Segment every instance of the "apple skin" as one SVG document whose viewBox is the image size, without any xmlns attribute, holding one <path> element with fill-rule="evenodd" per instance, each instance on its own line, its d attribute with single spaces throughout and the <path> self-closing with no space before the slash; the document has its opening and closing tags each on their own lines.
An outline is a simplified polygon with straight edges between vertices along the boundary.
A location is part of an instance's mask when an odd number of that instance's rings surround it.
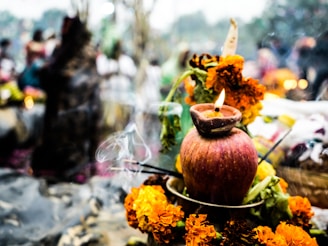
<svg viewBox="0 0 328 246">
<path fill-rule="evenodd" d="M 253 181 L 256 174 L 258 157 L 255 147 L 250 137 L 244 132 L 237 128 L 233 128 L 230 133 L 222 136 L 212 138 L 202 137 L 195 128 L 192 128 L 184 138 L 180 150 L 180 157 L 184 182 L 187 189 L 187 193 L 193 198 L 202 201 L 216 204 L 229 205 L 240 205 L 243 199 L 247 193 Z"/>
</svg>

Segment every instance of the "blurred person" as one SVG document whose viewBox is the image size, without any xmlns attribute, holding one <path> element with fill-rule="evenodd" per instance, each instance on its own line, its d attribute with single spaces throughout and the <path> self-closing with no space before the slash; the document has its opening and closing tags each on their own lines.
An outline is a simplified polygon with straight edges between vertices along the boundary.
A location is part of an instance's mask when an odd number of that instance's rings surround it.
<svg viewBox="0 0 328 246">
<path fill-rule="evenodd" d="M 266 74 L 271 72 L 272 71 L 277 69 L 279 64 L 278 60 L 276 56 L 270 47 L 267 46 L 260 43 L 258 43 L 257 48 L 257 58 L 256 62 L 258 67 L 258 79 L 261 79 L 266 76 Z"/>
<path fill-rule="evenodd" d="M 113 40 L 103 53 L 98 54 L 97 59 L 97 73 L 103 77 L 102 88 L 102 97 L 105 102 L 104 107 L 104 115 L 107 128 L 109 132 L 114 132 L 123 130 L 132 118 L 135 109 L 135 97 L 136 95 L 135 77 L 137 73 L 137 68 L 135 63 L 131 56 L 130 56 L 124 51 L 122 39 L 117 39 Z"/>
<path fill-rule="evenodd" d="M 96 57 L 95 50 L 91 44 L 91 34 L 86 27 L 86 23 L 82 22 L 78 16 L 74 17 L 65 17 L 63 21 L 61 35 L 61 43 L 52 60 L 41 69 L 40 74 L 40 80 L 47 96 L 45 106 L 44 124 L 42 137 L 39 144 L 34 151 L 31 165 L 35 176 L 42 176 L 53 182 L 64 181 L 83 182 L 96 172 L 95 165 L 95 153 L 101 137 L 102 122 L 102 111 L 99 92 L 100 80 L 96 70 Z"/>
<path fill-rule="evenodd" d="M 97 60 L 97 65 L 98 73 L 106 78 L 105 84 L 104 86 L 112 90 L 119 91 L 132 91 L 134 88 L 133 81 L 136 74 L 137 70 L 136 66 L 132 58 L 124 52 L 122 41 L 119 39 L 114 41 L 113 45 L 109 54 L 102 54 L 98 55 Z"/>
<path fill-rule="evenodd" d="M 153 104 L 158 104 L 161 100 L 160 90 L 160 86 L 161 78 L 162 74 L 158 59 L 154 58 L 149 59 L 151 60 L 146 60 L 142 63 L 137 81 L 139 81 L 137 88 L 138 93 L 138 97 L 141 110 L 147 110 L 147 106 L 148 107 Z"/>
<path fill-rule="evenodd" d="M 136 102 L 137 106 L 137 110 L 136 121 L 138 126 L 145 141 L 150 144 L 150 147 L 158 147 L 154 144 L 157 142 L 158 144 L 158 134 L 160 131 L 160 125 L 158 115 L 159 105 L 161 101 L 160 87 L 161 75 L 161 68 L 158 59 L 155 57 L 148 59 L 144 59 L 141 63 L 136 78 L 137 90 L 136 88 L 137 98 Z"/>
<path fill-rule="evenodd" d="M 51 60 L 54 55 L 54 52 L 57 50 L 60 43 L 54 30 L 50 28 L 46 30 L 44 35 L 45 37 L 44 45 L 45 51 L 45 60 L 47 61 Z"/>
<path fill-rule="evenodd" d="M 33 33 L 32 39 L 27 43 L 25 47 L 26 59 L 25 67 L 23 71 L 20 75 L 18 81 L 19 87 L 23 90 L 28 86 L 37 88 L 41 88 L 38 74 L 41 68 L 44 64 L 45 55 L 46 55 L 42 29 L 36 29 Z"/>
<path fill-rule="evenodd" d="M 312 37 L 305 36 L 300 38 L 295 42 L 295 43 L 290 56 L 288 60 L 288 66 L 297 74 L 299 79 L 304 79 L 309 80 L 310 78 L 309 69 L 311 65 L 311 60 L 310 62 L 311 54 L 312 50 L 316 43 L 316 40 Z"/>
<path fill-rule="evenodd" d="M 310 100 L 318 100 L 320 96 L 321 92 L 325 91 L 327 89 L 328 85 L 328 65 L 327 67 L 328 61 L 328 31 L 324 31 L 316 40 L 316 43 L 311 52 L 310 57 L 310 62 L 311 66 L 314 70 L 315 74 L 313 82 L 310 83 L 309 92 L 310 96 Z"/>
<path fill-rule="evenodd" d="M 16 65 L 14 60 L 10 53 L 11 44 L 11 40 L 7 38 L 3 38 L 0 42 L 0 83 L 10 82 L 8 81 L 16 80 L 16 71 L 15 67 Z"/>
<path fill-rule="evenodd" d="M 289 56 L 290 48 L 281 38 L 277 37 L 273 37 L 272 40 L 271 45 L 270 47 L 273 52 L 275 55 L 278 61 L 278 68 L 286 68 L 287 66 L 287 65 L 286 61 L 288 56 Z"/>
</svg>

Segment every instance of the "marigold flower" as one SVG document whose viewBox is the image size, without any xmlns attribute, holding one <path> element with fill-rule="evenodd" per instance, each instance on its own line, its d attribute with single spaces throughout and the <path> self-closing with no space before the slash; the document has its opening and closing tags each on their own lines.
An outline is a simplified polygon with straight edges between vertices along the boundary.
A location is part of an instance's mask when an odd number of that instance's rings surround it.
<svg viewBox="0 0 328 246">
<path fill-rule="evenodd" d="M 259 240 L 258 241 L 262 244 L 267 244 L 271 241 L 272 241 L 274 237 L 274 233 L 270 227 L 266 226 L 259 226 L 255 228 L 252 230 L 256 232 L 256 235 L 253 237 Z"/>
<path fill-rule="evenodd" d="M 186 226 L 185 224 L 186 233 L 185 238 L 186 244 L 187 246 L 202 245 L 209 245 L 209 244 L 212 240 L 216 238 L 216 233 L 215 229 L 213 225 L 210 225 L 208 221 L 206 221 L 207 215 L 205 214 L 191 214 L 186 220 Z"/>
<path fill-rule="evenodd" d="M 148 222 L 148 217 L 155 211 L 153 211 L 155 207 L 161 206 L 165 207 L 168 203 L 167 199 L 164 193 L 166 193 L 165 192 L 161 186 L 154 185 L 148 186 L 150 185 L 143 185 L 140 190 L 138 196 L 134 201 L 133 206 L 133 208 L 136 212 L 136 216 L 139 222 L 139 226 L 138 224 L 139 229 L 143 232 L 147 231 L 150 232 L 151 228 Z"/>
<path fill-rule="evenodd" d="M 124 203 L 128 224 L 134 228 L 138 228 L 142 232 L 151 232 L 158 243 L 168 243 L 175 238 L 176 234 L 173 229 L 177 226 L 178 221 L 181 221 L 184 217 L 184 213 L 181 206 L 175 206 L 169 203 L 164 190 L 160 185 L 146 185 L 142 184 L 139 188 L 132 188 L 131 193 L 126 196 Z"/>
<path fill-rule="evenodd" d="M 126 217 L 129 225 L 134 228 L 138 228 L 138 224 L 139 224 L 138 220 L 136 216 L 136 212 L 133 208 L 133 204 L 136 199 L 138 196 L 140 188 L 135 188 L 134 186 L 131 190 L 131 191 L 126 197 L 124 201 L 124 205 L 126 212 Z"/>
<path fill-rule="evenodd" d="M 156 205 L 154 208 L 153 212 L 148 218 L 150 226 L 151 224 L 152 229 L 152 233 L 156 241 L 160 243 L 169 243 L 176 236 L 173 230 L 177 225 L 177 222 L 183 219 L 184 215 L 184 213 L 181 206 L 174 206 L 173 204 L 169 204 L 165 207 Z"/>
<path fill-rule="evenodd" d="M 185 99 L 186 103 L 192 105 L 196 103 L 201 103 L 213 101 L 218 96 L 222 89 L 226 90 L 225 104 L 236 108 L 240 110 L 242 114 L 242 118 L 241 122 L 243 125 L 247 125 L 255 120 L 262 108 L 262 104 L 260 100 L 264 99 L 265 87 L 257 82 L 259 81 L 252 78 L 243 78 L 242 71 L 244 63 L 244 58 L 239 55 L 232 55 L 225 57 L 214 57 L 207 54 L 200 56 L 194 56 L 190 63 L 192 67 L 196 67 L 207 71 L 207 75 L 204 83 L 197 78 L 197 76 L 192 77 L 198 83 L 194 84 L 186 84 L 185 89 L 189 96 Z"/>
<path fill-rule="evenodd" d="M 282 235 L 285 239 L 288 246 L 316 246 L 318 245 L 315 238 L 311 238 L 309 234 L 300 227 L 295 225 L 287 224 L 286 222 L 282 222 L 277 226 L 276 230 L 276 234 L 278 234 Z"/>
<path fill-rule="evenodd" d="M 280 179 L 279 184 L 281 188 L 283 193 L 287 193 L 288 184 L 284 179 L 280 177 Z"/>
<path fill-rule="evenodd" d="M 285 222 L 280 222 L 276 229 L 275 234 L 270 227 L 266 226 L 259 226 L 253 229 L 256 233 L 255 237 L 259 242 L 261 244 L 269 246 L 301 246 L 305 245 L 310 246 L 316 246 L 318 245 L 315 238 L 311 238 L 309 234 L 300 227 L 294 225 L 288 224 Z"/>
<path fill-rule="evenodd" d="M 304 228 L 310 228 L 310 223 L 309 223 L 314 214 L 311 204 L 308 198 L 299 196 L 290 196 L 288 199 L 288 204 L 291 211 L 293 215 L 293 218 L 291 219 L 291 223 L 295 225 L 300 226 Z"/>
<path fill-rule="evenodd" d="M 304 215 L 309 218 L 311 218 L 314 214 L 311 204 L 308 198 L 307 197 L 295 196 L 290 196 L 288 199 L 289 206 L 293 214 L 294 215 L 299 216 Z"/>
</svg>

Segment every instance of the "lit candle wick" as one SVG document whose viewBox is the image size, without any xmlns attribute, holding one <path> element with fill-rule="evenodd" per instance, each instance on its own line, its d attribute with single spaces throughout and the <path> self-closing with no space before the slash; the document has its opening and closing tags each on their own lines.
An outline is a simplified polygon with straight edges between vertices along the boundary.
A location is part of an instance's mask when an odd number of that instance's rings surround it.
<svg viewBox="0 0 328 246">
<path fill-rule="evenodd" d="M 221 117 L 225 116 L 220 112 L 220 108 L 219 107 L 215 107 L 214 110 L 208 110 L 204 111 L 204 116 L 207 118 Z"/>
<path fill-rule="evenodd" d="M 224 116 L 220 111 L 220 109 L 223 105 L 225 98 L 225 91 L 223 88 L 219 96 L 214 105 L 214 110 L 209 110 L 204 112 L 204 114 L 207 118 L 220 117 L 224 117 Z"/>
</svg>

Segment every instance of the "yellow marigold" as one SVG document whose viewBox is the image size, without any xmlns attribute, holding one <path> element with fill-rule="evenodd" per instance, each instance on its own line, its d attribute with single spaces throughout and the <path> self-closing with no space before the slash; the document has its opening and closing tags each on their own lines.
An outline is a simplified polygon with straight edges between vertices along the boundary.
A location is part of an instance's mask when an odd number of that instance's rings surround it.
<svg viewBox="0 0 328 246">
<path fill-rule="evenodd" d="M 135 201 L 138 196 L 140 188 L 135 188 L 135 187 L 131 189 L 131 191 L 126 197 L 124 201 L 124 205 L 126 212 L 126 217 L 129 225 L 134 228 L 138 228 L 138 224 L 139 224 L 138 220 L 136 216 L 136 212 L 133 208 L 134 201 Z"/>
<path fill-rule="evenodd" d="M 138 221 L 139 222 L 138 227 L 142 232 L 151 231 L 151 227 L 148 222 L 148 217 L 152 214 L 155 207 L 161 206 L 166 207 L 168 203 L 167 198 L 164 193 L 165 193 L 162 187 L 157 185 L 142 185 L 139 191 L 138 197 L 134 200 L 133 206 L 133 210 L 137 211 L 136 212 L 136 217 Z"/>
<path fill-rule="evenodd" d="M 169 204 L 165 207 L 161 206 L 155 206 L 152 214 L 148 217 L 149 223 L 151 225 L 152 229 L 152 233 L 154 237 L 155 240 L 160 243 L 169 243 L 176 236 L 173 229 L 177 226 L 177 222 L 183 219 L 184 215 L 184 213 L 181 206 L 174 206 L 173 204 Z"/>
<path fill-rule="evenodd" d="M 205 214 L 191 214 L 186 220 L 186 224 L 185 226 L 186 232 L 185 236 L 186 246 L 204 245 L 208 245 L 212 240 L 216 238 L 216 233 L 215 229 L 213 225 L 210 225 L 208 221 L 206 221 L 207 215 Z"/>
<path fill-rule="evenodd" d="M 278 234 L 282 235 L 285 239 L 288 246 L 316 246 L 318 245 L 315 238 L 311 238 L 309 234 L 300 227 L 295 225 L 287 224 L 286 222 L 282 222 L 277 226 L 276 230 L 276 234 Z"/>
<path fill-rule="evenodd" d="M 256 104 L 251 106 L 252 105 L 247 106 L 249 107 L 247 108 L 242 111 L 241 110 L 242 115 L 242 119 L 241 122 L 243 125 L 247 125 L 251 123 L 255 120 L 256 117 L 260 115 L 260 112 L 263 107 L 262 103 L 260 102 Z"/>
<path fill-rule="evenodd" d="M 257 175 L 260 181 L 261 181 L 268 176 L 274 176 L 276 175 L 276 171 L 272 165 L 273 164 L 268 163 L 267 161 L 263 160 L 258 166 L 256 175 Z"/>
</svg>

